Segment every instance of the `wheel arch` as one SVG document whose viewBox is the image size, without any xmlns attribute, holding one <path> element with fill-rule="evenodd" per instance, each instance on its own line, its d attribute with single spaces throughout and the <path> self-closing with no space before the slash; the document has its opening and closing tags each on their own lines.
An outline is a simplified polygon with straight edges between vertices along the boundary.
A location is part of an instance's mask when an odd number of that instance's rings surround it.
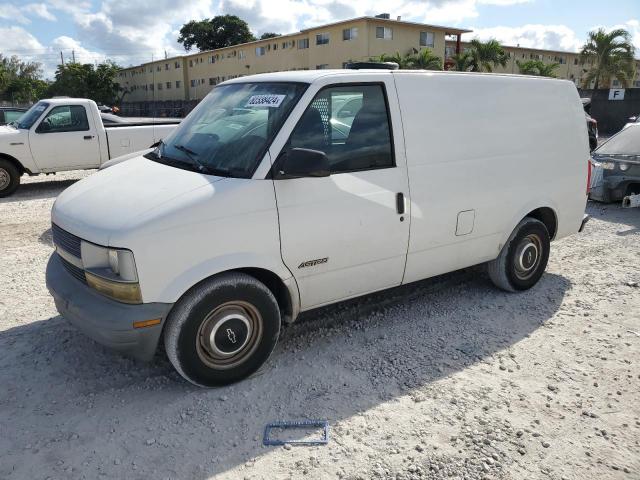
<svg viewBox="0 0 640 480">
<path fill-rule="evenodd" d="M 528 203 L 518 210 L 506 225 L 496 252 L 496 256 L 499 254 L 503 246 L 507 241 L 511 234 L 519 223 L 526 217 L 531 217 L 541 221 L 547 227 L 551 241 L 555 238 L 560 226 L 557 211 L 556 203 L 548 199 L 539 200 Z"/>
<path fill-rule="evenodd" d="M 231 264 L 223 265 L 213 273 L 202 275 L 200 279 L 189 286 L 183 282 L 184 287 L 179 287 L 175 284 L 169 287 L 161 296 L 166 298 L 166 295 L 174 296 L 176 304 L 181 298 L 194 288 L 223 274 L 233 272 L 240 272 L 251 276 L 263 284 L 269 289 L 276 299 L 281 312 L 282 321 L 286 323 L 291 323 L 296 319 L 300 311 L 300 302 L 297 284 L 292 276 L 283 278 L 283 276 L 276 273 L 275 269 L 264 265 L 260 266 L 254 266 L 250 263 L 240 263 L 235 265 Z"/>
<path fill-rule="evenodd" d="M 529 212 L 525 217 L 529 217 L 534 218 L 542 222 L 548 230 L 550 239 L 553 240 L 557 232 L 558 227 L 558 223 L 557 216 L 555 212 L 552 208 L 548 207 L 539 207 Z"/>
<path fill-rule="evenodd" d="M 18 170 L 20 174 L 21 176 L 22 174 L 26 173 L 30 174 L 31 172 L 23 166 L 21 162 L 14 157 L 5 153 L 0 153 L 0 159 L 6 160 L 7 161 L 13 164 Z"/>
</svg>

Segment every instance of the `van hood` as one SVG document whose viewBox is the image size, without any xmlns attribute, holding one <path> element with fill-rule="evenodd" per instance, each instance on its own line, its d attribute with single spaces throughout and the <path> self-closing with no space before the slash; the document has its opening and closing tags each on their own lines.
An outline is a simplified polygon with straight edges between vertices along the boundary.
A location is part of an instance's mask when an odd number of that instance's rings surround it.
<svg viewBox="0 0 640 480">
<path fill-rule="evenodd" d="M 172 210 L 187 203 L 197 190 L 207 189 L 209 194 L 214 190 L 213 185 L 225 178 L 180 169 L 149 160 L 141 156 L 137 157 L 96 173 L 75 183 L 59 195 L 52 209 L 52 222 L 79 237 L 100 245 L 111 246 L 110 240 L 115 233 L 119 236 L 158 215 L 162 207 L 170 204 Z"/>
</svg>

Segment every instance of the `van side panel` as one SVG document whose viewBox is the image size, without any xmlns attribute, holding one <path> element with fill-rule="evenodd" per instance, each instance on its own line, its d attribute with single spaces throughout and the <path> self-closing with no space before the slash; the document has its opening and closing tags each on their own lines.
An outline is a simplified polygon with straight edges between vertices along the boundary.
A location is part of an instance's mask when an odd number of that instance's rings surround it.
<svg viewBox="0 0 640 480">
<path fill-rule="evenodd" d="M 529 212 L 540 207 L 552 208 L 558 220 L 557 239 L 578 231 L 586 203 L 587 160 L 589 156 L 585 117 L 574 85 L 570 82 L 526 77 L 469 74 L 394 72 L 404 127 L 411 200 L 411 229 L 405 283 L 495 259 L 515 226 Z"/>
</svg>

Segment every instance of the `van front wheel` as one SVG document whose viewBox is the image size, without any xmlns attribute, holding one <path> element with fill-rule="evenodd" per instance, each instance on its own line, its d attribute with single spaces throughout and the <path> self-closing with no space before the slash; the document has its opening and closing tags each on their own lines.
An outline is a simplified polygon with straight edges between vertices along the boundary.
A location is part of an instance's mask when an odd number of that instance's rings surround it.
<svg viewBox="0 0 640 480">
<path fill-rule="evenodd" d="M 275 297 L 267 287 L 253 277 L 239 272 L 230 272 L 218 276 L 195 287 L 180 299 L 170 313 L 164 332 L 165 348 L 169 359 L 178 372 L 187 380 L 199 386 L 210 387 L 226 385 L 240 380 L 252 374 L 264 364 L 276 345 L 280 329 L 280 311 Z"/>
<path fill-rule="evenodd" d="M 539 280 L 544 272 L 548 261 L 550 246 L 550 238 L 546 226 L 538 220 L 527 216 L 517 225 L 496 259 L 488 263 L 488 273 L 493 283 L 501 289 L 512 292 L 527 290 L 535 285 Z"/>
</svg>

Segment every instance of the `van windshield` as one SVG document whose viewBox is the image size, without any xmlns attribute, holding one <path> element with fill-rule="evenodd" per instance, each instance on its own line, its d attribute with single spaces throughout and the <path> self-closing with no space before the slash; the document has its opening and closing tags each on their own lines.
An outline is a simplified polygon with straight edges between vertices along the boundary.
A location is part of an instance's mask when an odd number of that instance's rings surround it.
<svg viewBox="0 0 640 480">
<path fill-rule="evenodd" d="M 47 108 L 48 108 L 49 104 L 45 102 L 39 102 L 34 105 L 26 112 L 14 124 L 17 128 L 22 129 L 30 129 L 31 127 L 38 119 Z"/>
<path fill-rule="evenodd" d="M 224 85 L 214 88 L 205 98 L 182 122 L 173 133 L 164 140 L 147 158 L 176 167 L 214 175 L 244 178 L 250 178 L 273 138 L 277 133 L 291 110 L 308 85 L 297 83 L 267 83 L 257 82 Z"/>
</svg>

